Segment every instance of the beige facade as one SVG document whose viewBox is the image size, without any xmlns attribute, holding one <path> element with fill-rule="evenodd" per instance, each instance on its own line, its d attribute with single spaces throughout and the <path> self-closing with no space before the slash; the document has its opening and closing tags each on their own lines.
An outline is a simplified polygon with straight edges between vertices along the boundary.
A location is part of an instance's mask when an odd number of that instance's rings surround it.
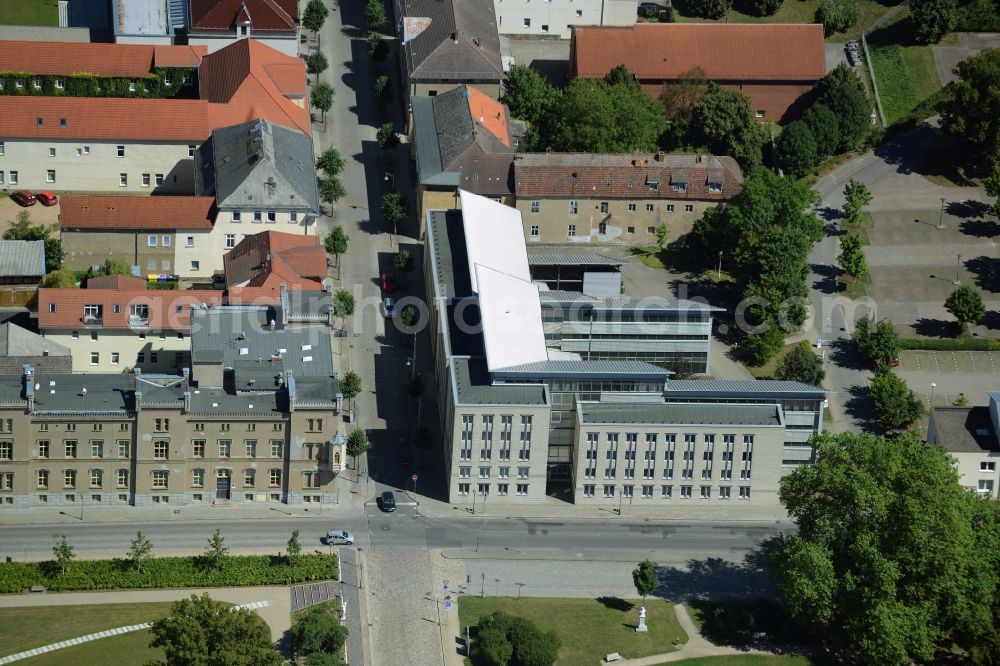
<svg viewBox="0 0 1000 666">
<path fill-rule="evenodd" d="M 662 224 L 667 225 L 669 239 L 676 239 L 690 231 L 694 223 L 708 208 L 718 205 L 717 201 L 647 199 L 637 198 L 633 200 L 611 199 L 583 199 L 518 197 L 516 207 L 522 214 L 525 239 L 530 243 L 580 243 L 634 245 L 652 244 L 656 242 L 655 228 Z"/>
<path fill-rule="evenodd" d="M 175 259 L 177 236 L 174 231 L 164 230 L 145 231 L 140 230 L 72 229 L 62 231 L 61 236 L 66 253 L 65 265 L 72 270 L 86 270 L 92 266 L 102 264 L 107 258 L 115 258 L 125 260 L 131 265 L 138 266 L 141 275 L 156 274 L 174 274 L 177 267 Z"/>
<path fill-rule="evenodd" d="M 121 193 L 155 193 L 169 194 L 190 193 L 194 191 L 193 155 L 198 142 L 132 142 L 97 140 L 64 140 L 36 138 L 32 139 L 5 139 L 0 142 L 0 188 L 11 190 L 17 189 Z"/>
<path fill-rule="evenodd" d="M 120 373 L 137 368 L 144 372 L 180 374 L 182 368 L 190 365 L 190 341 L 187 333 L 169 330 L 151 331 L 106 329 L 97 330 L 81 328 L 77 330 L 47 330 L 42 334 L 45 338 L 69 348 L 72 353 L 72 372 L 95 373 Z"/>
</svg>

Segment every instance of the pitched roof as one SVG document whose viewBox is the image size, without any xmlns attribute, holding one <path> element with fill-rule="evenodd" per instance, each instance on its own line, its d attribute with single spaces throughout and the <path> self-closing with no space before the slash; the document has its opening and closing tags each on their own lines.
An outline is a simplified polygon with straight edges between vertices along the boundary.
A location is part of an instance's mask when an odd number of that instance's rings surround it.
<svg viewBox="0 0 1000 666">
<path fill-rule="evenodd" d="M 52 42 L 38 41 L 6 41 L 4 45 L 4 72 L 24 72 L 42 75 L 60 75 L 67 76 L 78 73 L 87 73 L 100 76 L 130 78 L 140 78 L 150 76 L 153 67 L 197 66 L 200 59 L 198 53 L 208 51 L 205 47 L 166 45 L 159 46 L 132 44 Z"/>
<path fill-rule="evenodd" d="M 245 302 L 252 297 L 278 293 L 281 284 L 285 284 L 288 290 L 314 290 L 322 288 L 322 280 L 327 274 L 327 260 L 325 252 L 317 236 L 291 234 L 272 231 L 265 231 L 244 238 L 224 256 L 226 286 L 238 292 L 240 288 L 263 289 L 269 291 L 234 293 L 230 295 Z"/>
<path fill-rule="evenodd" d="M 544 197 L 684 199 L 728 200 L 740 192 L 743 179 L 742 171 L 733 158 L 726 156 L 698 155 L 559 153 L 525 153 L 515 157 L 513 168 L 515 191 L 519 197 Z M 720 192 L 710 192 L 709 183 L 721 185 Z M 686 184 L 684 192 L 676 191 L 673 185 Z"/>
<path fill-rule="evenodd" d="M 142 278 L 129 275 L 115 275 L 103 275 L 90 278 L 86 281 L 86 289 L 136 290 L 147 290 L 147 280 Z"/>
<path fill-rule="evenodd" d="M 55 356 L 70 356 L 71 352 L 69 348 L 8 322 L 0 324 L 0 357 Z"/>
<path fill-rule="evenodd" d="M 251 33 L 295 33 L 297 24 L 297 0 L 189 0 L 190 33 L 215 32 L 234 33 L 237 24 L 249 19 L 251 26 Z"/>
<path fill-rule="evenodd" d="M 82 229 L 124 229 L 149 230 L 190 229 L 211 229 L 215 215 L 214 198 L 209 196 L 114 196 L 65 195 L 61 198 L 60 225 L 61 230 Z"/>
<path fill-rule="evenodd" d="M 273 208 L 277 207 L 319 211 L 319 196 L 314 161 L 312 139 L 300 132 L 262 120 L 258 120 L 214 130 L 211 141 L 202 145 L 195 158 L 196 191 L 203 195 L 213 194 L 219 208 Z"/>
<path fill-rule="evenodd" d="M 208 102 L 201 100 L 122 98 L 91 98 L 39 96 L 0 96 L 0 135 L 9 138 L 35 138 L 112 140 L 131 141 L 172 141 L 198 143 L 204 141 L 210 132 L 207 116 Z"/>
<path fill-rule="evenodd" d="M 222 292 L 213 290 L 195 290 L 179 291 L 159 290 L 153 291 L 139 290 L 53 288 L 41 288 L 39 292 L 39 330 L 83 328 L 84 322 L 84 305 L 101 305 L 103 329 L 150 331 L 168 330 L 185 331 L 190 329 L 190 307 L 204 304 L 218 305 L 222 303 Z M 148 318 L 142 322 L 130 316 L 130 305 L 148 305 Z"/>
<path fill-rule="evenodd" d="M 209 117 L 213 127 L 223 127 L 262 118 L 311 135 L 311 123 L 307 102 L 301 107 L 288 97 L 304 97 L 306 93 L 306 69 L 302 59 L 288 56 L 254 39 L 242 39 L 205 57 L 199 69 L 199 84 L 202 98 L 211 102 Z"/>
<path fill-rule="evenodd" d="M 0 276 L 29 276 L 42 277 L 46 274 L 45 255 L 45 246 L 44 241 L 8 240 L 0 240 Z"/>
<path fill-rule="evenodd" d="M 696 67 L 704 71 L 707 78 L 713 80 L 818 80 L 825 75 L 825 57 L 823 27 L 818 24 L 749 24 L 640 23 L 627 27 L 593 26 L 573 26 L 571 57 L 571 67 L 577 76 L 592 78 L 603 77 L 614 67 L 623 64 L 641 80 L 675 79 Z"/>
<path fill-rule="evenodd" d="M 454 80 L 466 82 L 499 82 L 503 77 L 499 38 L 494 5 L 490 2 L 482 2 L 478 0 L 403 0 L 403 21 L 405 60 L 409 78 L 413 80 Z"/>
</svg>

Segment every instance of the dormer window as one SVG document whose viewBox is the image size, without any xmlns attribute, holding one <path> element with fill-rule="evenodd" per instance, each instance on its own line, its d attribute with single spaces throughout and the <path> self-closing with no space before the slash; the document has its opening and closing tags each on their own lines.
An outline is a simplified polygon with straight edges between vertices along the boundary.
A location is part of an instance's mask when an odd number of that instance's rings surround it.
<svg viewBox="0 0 1000 666">
<path fill-rule="evenodd" d="M 687 174 L 681 173 L 675 173 L 671 175 L 671 184 L 674 192 L 682 193 L 686 193 L 688 184 L 688 179 Z"/>
<path fill-rule="evenodd" d="M 709 193 L 714 194 L 722 194 L 722 183 L 716 182 L 708 182 L 708 189 Z"/>
<path fill-rule="evenodd" d="M 658 191 L 659 187 L 659 175 L 652 173 L 647 173 L 645 184 L 650 191 Z"/>
</svg>

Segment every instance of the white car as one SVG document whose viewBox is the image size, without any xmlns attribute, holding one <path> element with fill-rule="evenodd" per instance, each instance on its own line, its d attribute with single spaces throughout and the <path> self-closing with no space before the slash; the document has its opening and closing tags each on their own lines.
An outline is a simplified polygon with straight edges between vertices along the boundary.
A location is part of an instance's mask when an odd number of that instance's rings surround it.
<svg viewBox="0 0 1000 666">
<path fill-rule="evenodd" d="M 346 531 L 339 529 L 332 529 L 326 534 L 327 543 L 331 545 L 353 545 L 354 541 L 354 535 Z"/>
</svg>

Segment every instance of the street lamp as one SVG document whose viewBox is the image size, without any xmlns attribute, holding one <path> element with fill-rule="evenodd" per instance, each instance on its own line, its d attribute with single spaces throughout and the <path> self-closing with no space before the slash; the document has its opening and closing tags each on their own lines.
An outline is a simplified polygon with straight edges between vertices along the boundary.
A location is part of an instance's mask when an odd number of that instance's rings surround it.
<svg viewBox="0 0 1000 666">
<path fill-rule="evenodd" d="M 717 279 L 721 281 L 721 267 L 722 261 L 723 251 L 720 250 L 718 254 L 718 258 Z"/>
<path fill-rule="evenodd" d="M 961 254 L 957 254 L 956 269 L 955 279 L 953 280 L 953 284 L 957 286 L 961 284 L 959 276 L 960 276 L 961 260 Z"/>
<path fill-rule="evenodd" d="M 941 204 L 939 219 L 939 223 L 937 226 L 938 229 L 944 229 L 943 218 L 944 211 L 945 207 L 946 200 L 945 196 L 940 198 Z"/>
<path fill-rule="evenodd" d="M 934 393 L 937 385 L 934 381 L 930 384 L 931 390 L 929 406 L 929 413 L 933 408 L 933 403 Z"/>
<path fill-rule="evenodd" d="M 386 170 L 384 178 L 384 182 L 388 182 L 392 190 L 392 191 L 396 191 L 395 184 L 394 174 Z M 394 236 L 398 237 L 398 221 L 394 220 Z"/>
</svg>

